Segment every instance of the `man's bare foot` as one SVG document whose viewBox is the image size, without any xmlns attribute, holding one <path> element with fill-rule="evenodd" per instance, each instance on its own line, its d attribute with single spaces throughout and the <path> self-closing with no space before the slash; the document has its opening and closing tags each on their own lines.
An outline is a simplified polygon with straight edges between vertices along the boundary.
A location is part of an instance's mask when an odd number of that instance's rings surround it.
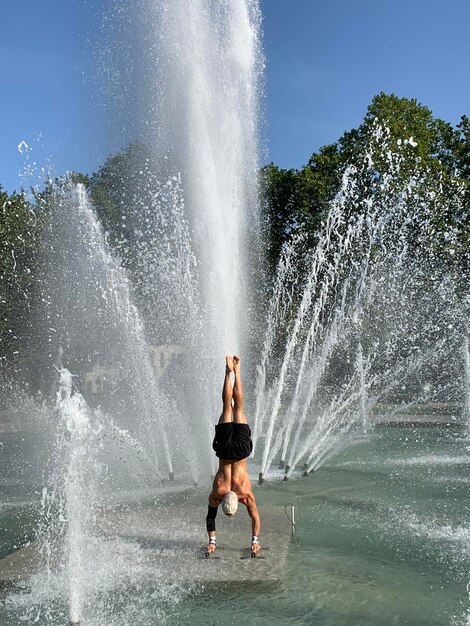
<svg viewBox="0 0 470 626">
<path fill-rule="evenodd" d="M 239 373 L 240 371 L 240 357 L 236 355 L 234 355 L 233 358 L 233 369 L 235 373 Z"/>
<path fill-rule="evenodd" d="M 226 358 L 226 370 L 228 373 L 232 373 L 234 370 L 234 364 L 232 356 L 227 355 Z"/>
</svg>

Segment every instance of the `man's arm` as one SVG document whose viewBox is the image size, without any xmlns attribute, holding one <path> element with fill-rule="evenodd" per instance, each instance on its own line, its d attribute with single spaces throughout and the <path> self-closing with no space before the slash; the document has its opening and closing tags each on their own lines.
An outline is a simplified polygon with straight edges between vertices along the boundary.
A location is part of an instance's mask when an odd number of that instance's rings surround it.
<svg viewBox="0 0 470 626">
<path fill-rule="evenodd" d="M 259 537 L 261 526 L 260 518 L 255 499 L 253 495 L 249 495 L 246 500 L 246 505 L 248 513 L 252 521 L 252 538 L 251 551 L 257 553 L 261 548 L 259 541 Z"/>
<path fill-rule="evenodd" d="M 211 553 L 215 552 L 216 546 L 216 530 L 215 521 L 217 514 L 217 509 L 220 499 L 215 498 L 212 493 L 209 496 L 209 501 L 208 512 L 206 518 L 206 528 L 208 533 L 209 541 L 207 548 L 207 552 Z"/>
</svg>

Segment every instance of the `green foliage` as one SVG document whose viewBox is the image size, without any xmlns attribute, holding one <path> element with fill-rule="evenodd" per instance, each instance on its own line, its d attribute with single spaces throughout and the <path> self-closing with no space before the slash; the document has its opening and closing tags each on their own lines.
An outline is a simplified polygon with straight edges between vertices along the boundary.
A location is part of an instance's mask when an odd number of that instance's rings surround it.
<svg viewBox="0 0 470 626">
<path fill-rule="evenodd" d="M 154 178 L 157 174 L 155 160 L 149 148 L 141 143 L 132 143 L 122 152 L 109 157 L 105 162 L 89 179 L 92 201 L 105 230 L 111 234 L 113 244 L 118 246 L 120 242 L 132 242 L 134 230 L 142 227 L 139 210 L 142 205 L 151 201 L 151 191 L 152 187 L 149 183 L 149 177 Z"/>
<path fill-rule="evenodd" d="M 296 226 L 295 216 L 297 201 L 296 197 L 297 171 L 292 169 L 288 170 L 280 169 L 272 163 L 263 168 L 261 172 L 261 191 L 267 219 L 269 235 L 266 253 L 272 265 L 276 264 L 282 245 Z"/>
<path fill-rule="evenodd" d="M 458 209 L 468 213 L 470 176 L 470 119 L 464 115 L 456 129 L 447 122 L 433 117 L 431 110 L 414 100 L 381 93 L 374 97 L 360 126 L 344 133 L 336 143 L 325 146 L 312 156 L 307 164 L 299 170 L 282 170 L 271 164 L 263 168 L 262 175 L 269 229 L 269 258 L 271 265 L 275 264 L 283 244 L 294 231 L 300 228 L 306 232 L 305 245 L 312 246 L 321 219 L 327 214 L 328 204 L 339 190 L 343 171 L 349 165 L 360 167 L 366 152 L 371 149 L 370 137 L 379 126 L 388 129 L 390 146 L 399 150 L 403 160 L 396 181 L 397 188 L 419 166 L 428 172 L 435 185 L 436 191 L 442 192 L 443 187 L 449 186 L 449 193 L 458 183 L 466 189 L 466 209 Z M 456 215 L 456 209 L 449 206 L 445 213 L 436 214 L 435 226 L 437 231 L 445 232 L 458 230 L 460 257 L 468 253 L 469 229 L 457 228 L 456 221 L 462 224 L 462 215 Z M 384 174 L 390 165 L 385 155 L 378 149 L 372 148 L 371 159 L 378 175 Z M 363 181 L 363 185 L 373 185 L 373 177 Z"/>
<path fill-rule="evenodd" d="M 467 197 L 470 192 L 470 118 L 464 115 L 456 128 L 456 132 L 452 135 L 452 153 L 454 156 L 454 163 L 460 178 L 465 180 Z"/>
<path fill-rule="evenodd" d="M 383 92 L 374 97 L 368 108 L 362 124 L 358 128 L 344 133 L 338 142 L 342 163 L 355 163 L 367 148 L 368 139 L 373 128 L 377 123 L 389 130 L 391 144 L 405 144 L 411 163 L 418 157 L 425 166 L 435 168 L 450 174 L 455 168 L 455 160 L 454 145 L 458 132 L 448 123 L 433 116 L 431 110 L 414 99 L 400 98 L 392 94 L 388 95 Z M 377 155 L 371 154 L 373 158 Z"/>
<path fill-rule="evenodd" d="M 301 227 L 312 235 L 316 232 L 326 209 L 339 184 L 341 157 L 336 143 L 322 147 L 318 154 L 313 154 L 307 165 L 300 170 L 291 169 L 287 170 L 279 168 L 272 163 L 264 167 L 261 172 L 261 183 L 267 216 L 269 234 L 267 248 L 268 257 L 271 267 L 276 264 L 282 246 L 294 231 Z M 311 239 L 307 238 L 305 244 L 312 244 Z"/>
<path fill-rule="evenodd" d="M 40 217 L 22 192 L 9 195 L 0 186 L 0 302 L 1 308 L 0 331 L 0 362 L 3 381 L 8 382 L 15 372 L 19 363 L 28 360 L 28 342 L 31 338 L 31 310 L 34 299 L 37 295 L 37 233 Z"/>
</svg>

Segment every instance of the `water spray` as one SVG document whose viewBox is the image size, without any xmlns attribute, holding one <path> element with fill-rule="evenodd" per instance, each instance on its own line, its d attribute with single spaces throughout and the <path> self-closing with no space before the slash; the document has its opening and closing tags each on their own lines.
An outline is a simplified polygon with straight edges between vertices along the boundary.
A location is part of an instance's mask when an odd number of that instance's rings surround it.
<svg viewBox="0 0 470 626">
<path fill-rule="evenodd" d="M 464 339 L 463 346 L 464 368 L 464 414 L 466 422 L 467 431 L 470 433 L 470 352 L 469 339 L 467 334 Z"/>
</svg>

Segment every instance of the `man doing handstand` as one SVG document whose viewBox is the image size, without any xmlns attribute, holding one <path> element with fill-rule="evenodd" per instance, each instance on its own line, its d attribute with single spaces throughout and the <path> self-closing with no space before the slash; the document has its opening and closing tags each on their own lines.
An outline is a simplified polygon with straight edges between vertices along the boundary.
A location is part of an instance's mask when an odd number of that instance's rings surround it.
<svg viewBox="0 0 470 626">
<path fill-rule="evenodd" d="M 247 458 L 251 453 L 252 449 L 251 432 L 244 413 L 244 401 L 240 371 L 240 358 L 236 356 L 227 356 L 224 382 L 222 395 L 223 403 L 223 410 L 218 423 L 215 427 L 215 435 L 212 446 L 219 460 L 219 468 L 215 476 L 212 490 L 209 496 L 209 505 L 206 521 L 209 538 L 208 553 L 213 553 L 216 548 L 216 541 L 215 520 L 217 513 L 217 507 L 221 503 L 224 514 L 230 517 L 235 514 L 239 502 L 245 505 L 252 522 L 251 554 L 256 554 L 261 548 L 259 543 L 260 519 L 247 470 Z M 234 387 L 231 381 L 232 371 L 234 375 Z"/>
</svg>

